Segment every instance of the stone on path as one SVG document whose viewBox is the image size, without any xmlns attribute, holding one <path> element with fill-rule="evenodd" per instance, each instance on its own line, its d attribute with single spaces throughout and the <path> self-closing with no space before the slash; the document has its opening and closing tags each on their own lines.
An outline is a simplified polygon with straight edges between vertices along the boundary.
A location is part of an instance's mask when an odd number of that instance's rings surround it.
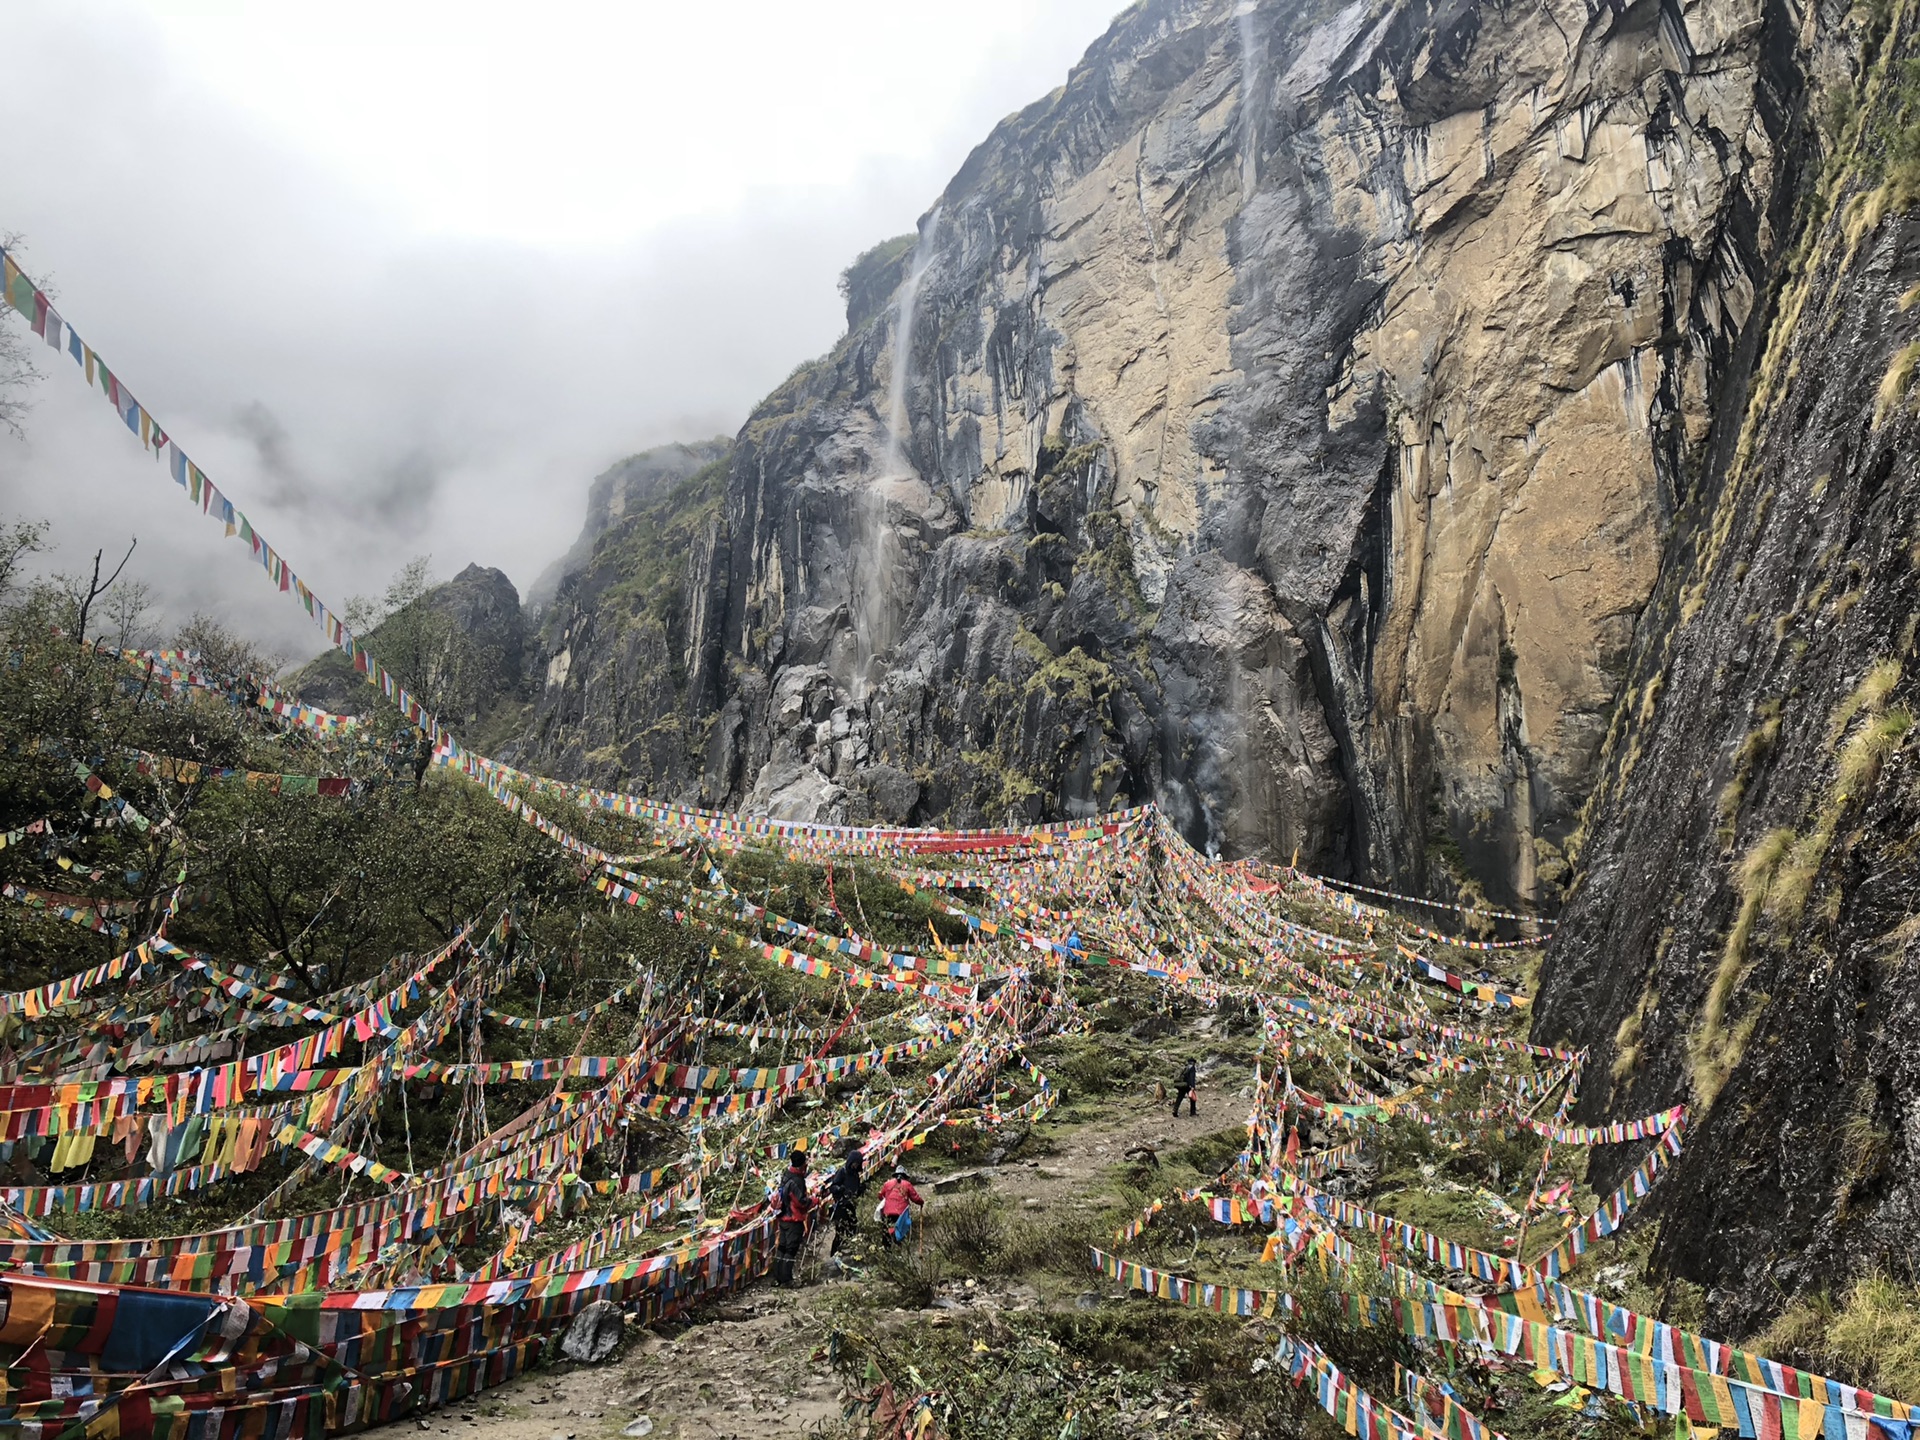
<svg viewBox="0 0 1920 1440">
<path fill-rule="evenodd" d="M 618 1346 L 624 1332 L 624 1321 L 620 1309 L 608 1301 L 601 1300 L 590 1304 L 575 1316 L 561 1344 L 562 1353 L 579 1363 L 597 1363 L 606 1359 Z"/>
</svg>

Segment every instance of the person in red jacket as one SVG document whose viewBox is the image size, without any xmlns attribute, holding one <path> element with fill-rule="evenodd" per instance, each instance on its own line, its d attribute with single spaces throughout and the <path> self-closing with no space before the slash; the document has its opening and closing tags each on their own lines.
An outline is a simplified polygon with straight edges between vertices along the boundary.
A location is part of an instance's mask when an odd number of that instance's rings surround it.
<svg viewBox="0 0 1920 1440">
<path fill-rule="evenodd" d="M 882 1241 L 886 1246 L 904 1242 L 911 1230 L 912 1218 L 910 1207 L 914 1205 L 924 1206 L 925 1202 L 908 1177 L 904 1167 L 896 1164 L 892 1176 L 881 1187 Z"/>
<path fill-rule="evenodd" d="M 805 1149 L 795 1149 L 776 1191 L 775 1208 L 777 1246 L 774 1267 L 774 1277 L 777 1284 L 788 1286 L 795 1284 L 798 1258 L 805 1239 L 812 1202 L 808 1193 L 808 1157 Z"/>
</svg>

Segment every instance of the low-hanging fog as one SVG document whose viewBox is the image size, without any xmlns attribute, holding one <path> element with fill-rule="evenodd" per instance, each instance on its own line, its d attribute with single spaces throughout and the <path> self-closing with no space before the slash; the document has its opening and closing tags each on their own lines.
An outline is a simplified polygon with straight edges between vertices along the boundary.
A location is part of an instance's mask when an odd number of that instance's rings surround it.
<svg viewBox="0 0 1920 1440">
<path fill-rule="evenodd" d="M 6 147 L 0 226 L 72 325 L 325 599 L 376 591 L 407 557 L 429 551 L 442 577 L 472 560 L 504 568 L 523 589 L 577 532 L 587 482 L 611 460 L 662 441 L 733 431 L 753 402 L 844 328 L 836 276 L 858 251 L 910 227 L 995 119 L 1051 90 L 1105 24 L 1117 0 L 979 0 L 965 8 L 884 0 L 694 5 L 360 3 L 301 8 L 230 0 L 24 0 L 9 8 L 10 81 L 0 92 Z M 39 563 L 68 572 L 140 535 L 129 574 L 151 586 L 165 621 L 207 608 L 294 658 L 319 648 L 320 635 L 181 494 L 66 358 L 40 347 L 23 438 L 0 438 L 0 511 L 50 521 L 58 548 Z"/>
</svg>

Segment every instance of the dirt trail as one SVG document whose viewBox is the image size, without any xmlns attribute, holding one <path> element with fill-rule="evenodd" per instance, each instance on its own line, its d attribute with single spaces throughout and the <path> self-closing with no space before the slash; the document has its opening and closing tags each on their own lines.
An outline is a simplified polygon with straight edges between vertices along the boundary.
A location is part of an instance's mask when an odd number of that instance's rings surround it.
<svg viewBox="0 0 1920 1440">
<path fill-rule="evenodd" d="M 671 1339 L 649 1333 L 625 1346 L 620 1358 L 598 1367 L 567 1365 L 541 1370 L 455 1406 L 369 1432 L 383 1440 L 421 1434 L 496 1440 L 611 1440 L 644 1415 L 658 1440 L 768 1440 L 802 1433 L 842 1413 L 838 1381 L 815 1355 L 820 1333 L 811 1316 L 824 1298 L 839 1286 L 872 1282 L 833 1280 L 786 1292 L 762 1281 L 743 1294 L 700 1308 Z M 1045 1131 L 1054 1153 L 981 1171 L 979 1181 L 1030 1212 L 1101 1203 L 1089 1197 L 1102 1171 L 1126 1164 L 1125 1152 L 1142 1144 L 1164 1154 L 1232 1122 L 1233 1102 L 1203 1089 L 1201 1116 L 1172 1120 L 1169 1103 L 1146 1096 L 1113 1096 L 1091 1120 Z M 1030 1287 L 1017 1285 L 990 1300 L 1013 1309 L 1039 1301 Z M 965 1191 L 951 1187 L 928 1196 L 934 1209 Z M 965 1300 L 989 1300 L 985 1286 Z"/>
<path fill-rule="evenodd" d="M 1100 1171 L 1127 1164 L 1126 1153 L 1144 1147 L 1163 1157 L 1192 1141 L 1237 1123 L 1241 1114 L 1224 1105 L 1215 1094 L 1212 1104 L 1197 1117 L 1181 1116 L 1177 1121 L 1170 1116 L 1171 1102 L 1144 1097 L 1116 1097 L 1102 1101 L 1103 1109 L 1098 1118 L 1052 1132 L 1055 1153 L 1040 1159 L 1011 1161 L 991 1173 L 991 1188 L 1030 1208 L 1046 1208 L 1073 1203 L 1098 1204 L 1085 1196 Z"/>
<path fill-rule="evenodd" d="M 625 1347 L 621 1358 L 599 1367 L 564 1365 L 534 1372 L 458 1405 L 368 1432 L 385 1440 L 418 1434 L 509 1440 L 612 1440 L 644 1415 L 656 1440 L 770 1440 L 799 1433 L 841 1413 L 837 1385 L 823 1366 L 810 1360 L 818 1334 L 805 1318 L 808 1300 L 818 1291 L 783 1292 L 763 1283 L 744 1296 L 708 1306 L 671 1340 L 647 1333 Z"/>
</svg>

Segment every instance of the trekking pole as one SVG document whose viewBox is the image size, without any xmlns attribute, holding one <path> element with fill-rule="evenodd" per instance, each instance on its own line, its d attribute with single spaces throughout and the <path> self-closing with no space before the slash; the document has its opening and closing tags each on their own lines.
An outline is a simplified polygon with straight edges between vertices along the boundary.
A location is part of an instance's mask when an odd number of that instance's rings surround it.
<svg viewBox="0 0 1920 1440">
<path fill-rule="evenodd" d="M 817 1273 L 816 1259 L 817 1253 L 816 1241 L 818 1237 L 816 1226 L 809 1222 L 800 1251 L 796 1259 L 796 1279 L 801 1285 L 811 1284 Z"/>
</svg>

